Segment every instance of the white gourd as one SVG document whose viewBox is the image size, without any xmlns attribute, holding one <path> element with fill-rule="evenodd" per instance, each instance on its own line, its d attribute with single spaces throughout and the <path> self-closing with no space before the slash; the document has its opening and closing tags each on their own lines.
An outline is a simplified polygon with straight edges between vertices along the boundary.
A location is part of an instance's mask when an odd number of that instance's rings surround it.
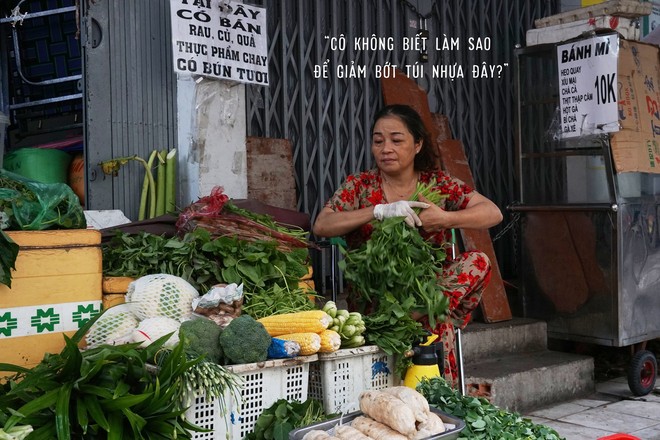
<svg viewBox="0 0 660 440">
<path fill-rule="evenodd" d="M 158 339 L 170 333 L 173 333 L 163 346 L 165 348 L 173 348 L 179 341 L 179 330 L 181 323 L 174 319 L 166 317 L 154 317 L 152 318 L 148 318 L 140 322 L 132 334 L 131 342 L 142 342 L 142 347 L 146 347 Z"/>
<path fill-rule="evenodd" d="M 138 320 L 132 311 L 131 307 L 127 304 L 120 304 L 106 310 L 91 327 L 86 336 L 87 348 L 93 348 L 102 344 L 110 344 L 123 343 L 125 338 L 138 326 Z"/>
<path fill-rule="evenodd" d="M 144 276 L 130 283 L 126 296 L 126 302 L 130 304 L 134 313 L 139 320 L 155 317 L 168 317 L 181 322 L 190 318 L 193 312 L 192 302 L 199 297 L 199 293 L 192 285 L 182 278 L 167 274 L 155 274 Z"/>
</svg>

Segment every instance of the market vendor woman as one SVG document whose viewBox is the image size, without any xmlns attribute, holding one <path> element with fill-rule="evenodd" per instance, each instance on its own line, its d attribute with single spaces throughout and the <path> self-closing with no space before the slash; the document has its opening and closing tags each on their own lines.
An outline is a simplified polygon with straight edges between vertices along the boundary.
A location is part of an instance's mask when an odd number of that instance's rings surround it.
<svg viewBox="0 0 660 440">
<path fill-rule="evenodd" d="M 409 226 L 418 228 L 425 238 L 439 244 L 447 243 L 451 229 L 479 229 L 492 227 L 502 221 L 501 211 L 494 203 L 461 181 L 450 176 L 437 168 L 436 154 L 430 141 L 430 136 L 417 112 L 408 105 L 391 105 L 382 109 L 376 116 L 372 131 L 371 151 L 375 159 L 376 168 L 350 175 L 320 211 L 312 230 L 318 236 L 327 237 L 344 236 L 350 248 L 355 248 L 369 239 L 372 229 L 372 222 L 391 217 L 403 217 Z M 457 371 L 455 353 L 454 327 L 464 328 L 470 320 L 471 313 L 477 306 L 490 277 L 490 261 L 484 253 L 477 251 L 468 251 L 444 261 L 441 281 L 450 300 L 447 321 L 437 324 L 432 331 L 441 335 L 444 349 L 444 377 L 456 387 L 457 383 Z M 421 195 L 417 201 L 410 201 L 418 182 L 429 183 L 435 179 L 435 190 L 446 196 L 437 207 Z M 428 325 L 426 316 L 413 316 Z M 418 216 L 412 208 L 421 208 Z"/>
</svg>

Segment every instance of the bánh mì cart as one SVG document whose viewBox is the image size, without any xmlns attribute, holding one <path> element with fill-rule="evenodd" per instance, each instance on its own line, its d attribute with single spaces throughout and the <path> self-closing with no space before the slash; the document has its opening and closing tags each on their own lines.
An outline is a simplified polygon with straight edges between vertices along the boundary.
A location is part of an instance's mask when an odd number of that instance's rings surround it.
<svg viewBox="0 0 660 440">
<path fill-rule="evenodd" d="M 647 148 L 646 143 L 619 142 L 622 136 L 605 130 L 605 125 L 595 125 L 580 135 L 562 136 L 566 114 L 560 105 L 573 101 L 563 99 L 562 94 L 571 88 L 562 88 L 558 52 L 558 43 L 518 49 L 516 54 L 518 107 L 516 159 L 519 202 L 509 208 L 520 215 L 521 256 L 520 261 L 521 305 L 525 316 L 546 320 L 549 338 L 617 347 L 631 347 L 632 357 L 627 373 L 629 386 L 634 395 L 646 395 L 654 389 L 657 373 L 657 361 L 654 353 L 646 349 L 647 342 L 660 337 L 660 176 L 654 169 L 626 171 L 621 149 Z M 612 83 L 617 85 L 618 128 L 623 129 L 629 122 L 620 118 L 657 119 L 660 126 L 660 114 L 651 112 L 646 116 L 648 100 L 654 101 L 656 95 L 644 97 L 643 83 L 626 92 L 625 68 L 635 69 L 639 66 L 622 64 L 625 49 L 633 60 L 641 53 L 637 48 L 614 37 L 619 50 L 619 60 L 614 62 Z M 651 141 L 651 165 L 660 168 L 660 161 L 656 162 Z M 586 44 L 588 39 L 602 37 L 592 36 L 576 40 L 575 44 Z M 658 56 L 651 68 L 658 70 Z M 589 115 L 584 113 L 581 123 L 589 120 Z M 627 133 L 632 140 L 637 133 Z M 627 112 L 633 107 L 637 113 Z"/>
</svg>

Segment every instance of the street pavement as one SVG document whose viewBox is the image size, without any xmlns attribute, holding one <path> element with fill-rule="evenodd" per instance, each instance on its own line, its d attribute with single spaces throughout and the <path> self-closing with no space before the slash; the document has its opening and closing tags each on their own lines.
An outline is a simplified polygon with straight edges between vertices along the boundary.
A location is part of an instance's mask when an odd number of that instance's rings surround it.
<svg viewBox="0 0 660 440">
<path fill-rule="evenodd" d="M 603 438 L 617 438 L 616 434 L 626 434 L 642 440 L 660 440 L 660 376 L 656 382 L 656 389 L 648 395 L 640 397 L 633 396 L 629 388 L 625 377 L 620 377 L 605 382 L 597 383 L 595 393 L 589 396 L 535 410 L 523 415 L 534 422 L 551 427 L 568 440 L 595 440 Z M 621 439 L 631 437 L 617 436 Z"/>
</svg>

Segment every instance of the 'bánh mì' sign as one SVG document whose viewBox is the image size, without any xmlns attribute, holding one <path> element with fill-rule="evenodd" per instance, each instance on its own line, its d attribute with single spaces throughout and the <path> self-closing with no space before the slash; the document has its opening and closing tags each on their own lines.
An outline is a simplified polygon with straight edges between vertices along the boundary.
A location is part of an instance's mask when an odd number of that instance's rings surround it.
<svg viewBox="0 0 660 440">
<path fill-rule="evenodd" d="M 175 72 L 261 85 L 268 85 L 268 55 L 266 9 L 229 0 L 171 0 L 171 8 L 173 59 Z"/>
<path fill-rule="evenodd" d="M 566 138 L 618 131 L 617 83 L 618 38 L 615 34 L 585 39 L 557 46 L 561 137 Z"/>
</svg>

